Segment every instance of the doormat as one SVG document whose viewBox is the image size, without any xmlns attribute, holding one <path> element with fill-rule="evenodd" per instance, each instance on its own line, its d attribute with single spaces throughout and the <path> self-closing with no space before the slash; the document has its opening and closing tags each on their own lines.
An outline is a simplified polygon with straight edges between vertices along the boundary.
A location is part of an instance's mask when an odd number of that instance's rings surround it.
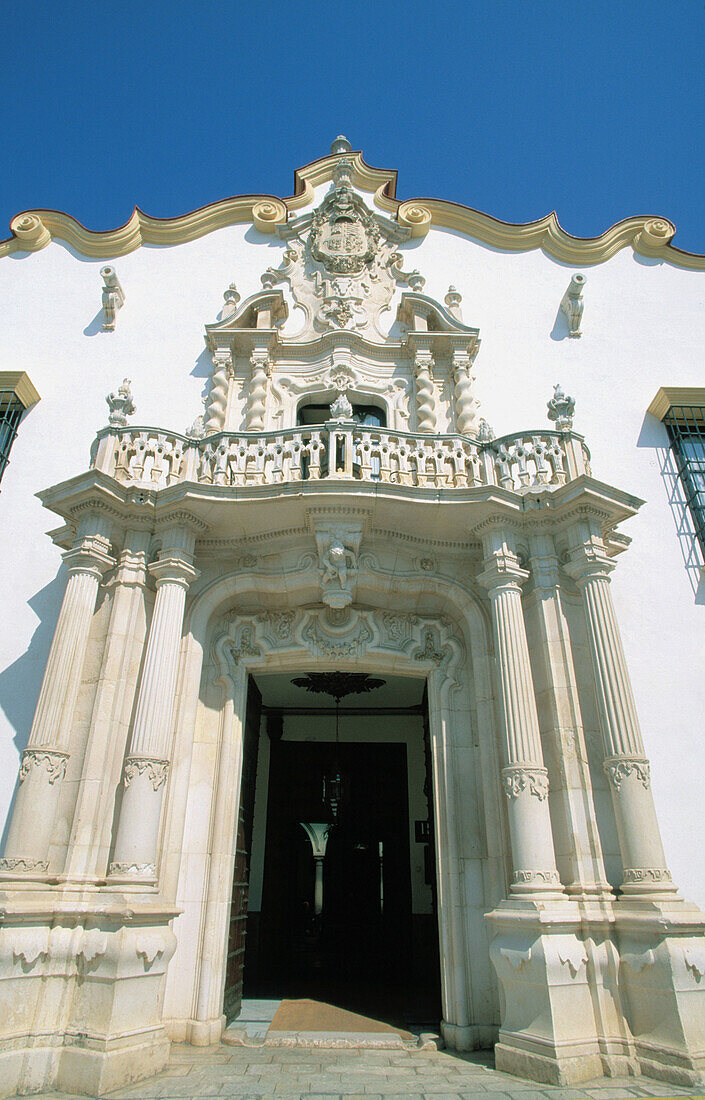
<svg viewBox="0 0 705 1100">
<path fill-rule="evenodd" d="M 393 1034 L 408 1040 L 417 1038 L 408 1031 L 343 1009 L 327 1003 L 308 999 L 286 1000 L 281 1002 L 270 1025 L 269 1031 L 308 1032 L 331 1032 Z"/>
</svg>

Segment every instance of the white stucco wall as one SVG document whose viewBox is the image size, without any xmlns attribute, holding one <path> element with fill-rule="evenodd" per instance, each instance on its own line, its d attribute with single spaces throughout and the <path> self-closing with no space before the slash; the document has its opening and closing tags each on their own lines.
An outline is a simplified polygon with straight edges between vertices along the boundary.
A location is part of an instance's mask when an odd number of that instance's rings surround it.
<svg viewBox="0 0 705 1100">
<path fill-rule="evenodd" d="M 623 527 L 634 543 L 620 560 L 612 583 L 652 772 L 652 779 L 667 854 L 675 880 L 686 895 L 705 907 L 705 869 L 695 856 L 705 845 L 705 818 L 699 811 L 700 775 L 705 754 L 699 730 L 705 702 L 705 588 L 695 567 L 687 568 L 665 479 L 661 470 L 666 431 L 645 413 L 659 385 L 702 385 L 702 348 L 705 341 L 705 275 L 637 257 L 627 248 L 606 263 L 581 269 L 587 276 L 582 340 L 570 340 L 558 304 L 574 270 L 540 253 L 508 254 L 494 251 L 451 232 L 432 230 L 428 237 L 401 246 L 406 270 L 417 267 L 426 278 L 425 293 L 442 300 L 450 282 L 462 292 L 464 322 L 479 327 L 482 343 L 475 370 L 482 413 L 499 434 L 547 425 L 546 404 L 557 381 L 576 399 L 576 425 L 592 451 L 594 475 L 646 500 L 641 514 Z M 15 785 L 18 755 L 26 741 L 63 589 L 59 552 L 44 533 L 60 522 L 41 508 L 33 493 L 85 470 L 94 432 L 108 421 L 104 395 L 129 376 L 138 408 L 133 422 L 182 430 L 197 416 L 211 365 L 203 345 L 203 326 L 217 317 L 224 289 L 234 280 L 243 298 L 260 289 L 259 274 L 280 262 L 283 244 L 246 226 L 236 226 L 180 247 L 144 247 L 114 262 L 127 299 L 114 333 L 102 333 L 100 260 L 86 260 L 58 242 L 35 254 L 0 259 L 0 361 L 4 370 L 26 370 L 43 399 L 24 419 L 0 490 L 0 824 L 5 818 Z"/>
</svg>

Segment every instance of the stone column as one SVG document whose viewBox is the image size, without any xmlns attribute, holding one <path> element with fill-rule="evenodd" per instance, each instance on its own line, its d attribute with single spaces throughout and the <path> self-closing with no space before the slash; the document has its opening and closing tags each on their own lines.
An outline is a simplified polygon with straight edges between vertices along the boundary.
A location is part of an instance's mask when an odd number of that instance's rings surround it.
<svg viewBox="0 0 705 1100">
<path fill-rule="evenodd" d="M 478 413 L 479 403 L 473 392 L 473 379 L 470 372 L 471 368 L 470 356 L 466 349 L 455 349 L 453 356 L 451 371 L 454 388 L 454 397 L 457 431 L 462 434 L 467 434 L 475 435 L 479 428 Z"/>
<path fill-rule="evenodd" d="M 615 565 L 606 556 L 600 539 L 592 535 L 572 550 L 566 570 L 574 579 L 583 597 L 605 753 L 604 765 L 610 784 L 623 864 L 622 893 L 660 899 L 672 897 L 677 892 L 666 865 L 650 784 L 650 766 L 646 757 L 610 588 L 610 574 Z"/>
<path fill-rule="evenodd" d="M 271 366 L 269 358 L 266 352 L 254 352 L 251 358 L 252 373 L 248 392 L 245 416 L 246 422 L 245 426 L 247 431 L 263 431 L 265 424 L 266 403 L 268 383 L 271 372 Z"/>
<path fill-rule="evenodd" d="M 63 556 L 69 570 L 67 584 L 48 659 L 27 747 L 23 754 L 19 774 L 20 783 L 7 839 L 4 858 L 0 862 L 0 873 L 43 875 L 48 870 L 49 848 L 63 780 L 68 763 L 73 715 L 81 679 L 91 625 L 100 581 L 103 574 L 115 562 L 109 555 L 109 523 L 102 516 L 91 513 L 80 522 L 74 547 Z"/>
<path fill-rule="evenodd" d="M 537 700 L 546 756 L 553 759 L 551 805 L 560 824 L 556 853 L 567 893 L 584 901 L 592 897 L 613 897 L 606 878 L 601 843 L 592 796 L 592 788 L 569 631 L 564 611 L 559 560 L 551 533 L 536 533 L 529 538 L 533 587 L 530 602 L 533 627 L 539 644 L 535 666 Z"/>
<path fill-rule="evenodd" d="M 174 527 L 165 533 L 163 547 L 158 561 L 148 567 L 156 579 L 156 598 L 148 637 L 129 750 L 125 760 L 123 777 L 124 789 L 113 858 L 109 870 L 110 879 L 155 882 L 158 836 L 162 798 L 170 764 L 169 757 L 171 727 L 186 595 L 189 585 L 199 575 L 192 565 L 195 536 L 184 527 Z"/>
<path fill-rule="evenodd" d="M 430 352 L 424 353 L 418 351 L 415 358 L 414 369 L 416 384 L 417 429 L 419 432 L 434 433 L 436 426 L 435 395 L 435 388 L 432 376 L 432 370 L 434 362 Z"/>
<path fill-rule="evenodd" d="M 99 680 L 92 709 L 89 733 L 75 806 L 64 871 L 59 881 L 96 882 L 104 878 L 112 836 L 114 789 L 122 773 L 126 745 L 146 633 L 144 597 L 147 577 L 148 552 L 152 537 L 151 528 L 127 530 L 112 583 L 112 603 Z"/>
<path fill-rule="evenodd" d="M 526 633 L 522 608 L 521 586 L 530 574 L 520 566 L 509 536 L 498 528 L 484 537 L 485 560 L 483 573 L 476 578 L 488 591 L 490 596 L 504 735 L 502 785 L 507 798 L 513 869 L 511 894 L 517 896 L 557 898 L 564 892 L 556 868 L 548 800 L 548 773 L 544 766 Z"/>
</svg>

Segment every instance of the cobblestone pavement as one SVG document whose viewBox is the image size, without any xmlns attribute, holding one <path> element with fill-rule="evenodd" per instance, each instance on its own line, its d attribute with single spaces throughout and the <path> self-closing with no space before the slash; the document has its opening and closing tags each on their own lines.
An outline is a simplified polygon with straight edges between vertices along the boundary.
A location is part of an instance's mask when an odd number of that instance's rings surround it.
<svg viewBox="0 0 705 1100">
<path fill-rule="evenodd" d="M 665 1085 L 647 1078 L 601 1078 L 574 1088 L 543 1086 L 494 1071 L 491 1052 L 461 1055 L 451 1052 L 354 1049 L 340 1050 L 269 1048 L 235 1048 L 222 1045 L 205 1049 L 173 1045 L 171 1063 L 165 1071 L 148 1081 L 109 1093 L 111 1100 L 191 1100 L 214 1097 L 237 1100 L 276 1100 L 280 1097 L 305 1100 L 384 1100 L 388 1097 L 407 1100 L 587 1100 L 615 1100 L 637 1097 L 703 1096 L 703 1091 Z M 33 1100 L 87 1100 L 67 1093 L 44 1093 Z"/>
</svg>

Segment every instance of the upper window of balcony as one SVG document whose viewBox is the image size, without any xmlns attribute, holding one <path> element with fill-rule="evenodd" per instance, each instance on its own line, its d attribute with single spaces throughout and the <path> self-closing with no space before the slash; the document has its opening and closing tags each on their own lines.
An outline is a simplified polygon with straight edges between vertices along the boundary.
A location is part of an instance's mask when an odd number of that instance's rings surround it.
<svg viewBox="0 0 705 1100">
<path fill-rule="evenodd" d="M 310 404 L 300 405 L 297 415 L 297 426 L 309 426 L 323 424 L 331 419 L 331 404 Z M 379 427 L 386 427 L 386 415 L 384 410 L 376 406 L 371 405 L 353 404 L 352 420 L 356 423 L 364 426 Z"/>
<path fill-rule="evenodd" d="M 667 431 L 684 502 L 689 512 L 704 558 L 705 554 L 705 389 L 662 388 L 650 406 L 648 411 L 663 422 Z"/>
<path fill-rule="evenodd" d="M 0 372 L 0 481 L 9 462 L 10 453 L 21 420 L 26 410 L 39 401 L 39 396 L 25 372 Z"/>
</svg>

